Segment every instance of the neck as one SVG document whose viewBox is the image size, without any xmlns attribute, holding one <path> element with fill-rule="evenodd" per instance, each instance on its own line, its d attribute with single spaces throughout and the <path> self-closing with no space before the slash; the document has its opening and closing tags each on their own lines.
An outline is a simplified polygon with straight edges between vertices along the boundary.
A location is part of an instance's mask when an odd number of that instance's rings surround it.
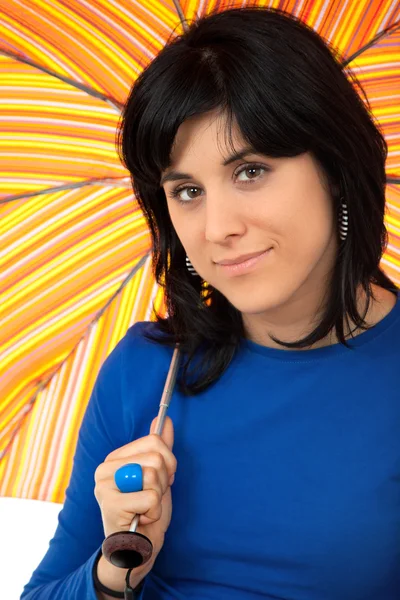
<svg viewBox="0 0 400 600">
<path fill-rule="evenodd" d="M 264 346 L 283 350 L 288 349 L 274 342 L 270 337 L 269 333 L 286 342 L 292 342 L 302 338 L 309 334 L 317 325 L 322 316 L 323 308 L 321 298 L 309 293 L 300 300 L 296 299 L 265 312 L 257 314 L 243 314 L 243 321 L 247 339 Z M 364 316 L 367 303 L 365 291 L 360 286 L 358 293 L 358 310 L 368 326 L 374 326 L 391 311 L 396 302 L 396 296 L 391 292 L 373 284 L 371 285 L 373 296 L 366 316 Z M 318 348 L 335 344 L 339 342 L 334 329 L 327 336 L 310 347 L 298 350 L 305 350 Z M 346 339 L 354 337 L 363 332 L 362 328 L 357 328 L 352 320 L 344 318 L 343 322 Z"/>
</svg>

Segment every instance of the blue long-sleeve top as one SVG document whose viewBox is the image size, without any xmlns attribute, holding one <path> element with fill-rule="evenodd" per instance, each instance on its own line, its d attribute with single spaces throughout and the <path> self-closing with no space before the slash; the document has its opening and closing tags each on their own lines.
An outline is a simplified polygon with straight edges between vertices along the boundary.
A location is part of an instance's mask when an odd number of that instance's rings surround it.
<svg viewBox="0 0 400 600">
<path fill-rule="evenodd" d="M 173 450 L 178 464 L 172 491 L 172 518 L 163 546 L 140 594 L 144 600 L 366 600 L 400 600 L 400 301 L 376 326 L 351 340 L 352 351 L 340 344 L 305 351 L 269 348 L 245 339 L 228 368 L 207 390 L 193 397 L 183 397 L 175 387 L 168 413 L 174 423 L 175 439 Z M 143 333 L 158 326 L 150 321 L 135 322 L 103 363 L 91 395 L 80 430 L 72 473 L 55 533 L 46 554 L 25 587 L 20 600 L 96 600 L 91 570 L 104 538 L 100 509 L 94 495 L 94 471 L 112 450 L 149 433 L 150 423 L 156 415 L 174 349 L 145 340 Z"/>
</svg>

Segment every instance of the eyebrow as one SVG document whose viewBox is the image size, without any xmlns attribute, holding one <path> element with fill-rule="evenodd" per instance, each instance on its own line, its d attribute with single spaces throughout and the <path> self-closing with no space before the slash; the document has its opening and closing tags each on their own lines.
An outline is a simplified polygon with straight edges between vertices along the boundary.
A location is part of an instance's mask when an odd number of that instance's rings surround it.
<svg viewBox="0 0 400 600">
<path fill-rule="evenodd" d="M 250 154 L 255 154 L 259 153 L 251 146 L 247 146 L 235 152 L 227 158 L 222 162 L 222 166 L 226 166 Z M 177 171 L 176 170 L 172 170 L 161 178 L 160 185 L 161 186 L 168 181 L 176 181 L 182 179 L 192 179 L 194 178 L 191 174 Z"/>
</svg>

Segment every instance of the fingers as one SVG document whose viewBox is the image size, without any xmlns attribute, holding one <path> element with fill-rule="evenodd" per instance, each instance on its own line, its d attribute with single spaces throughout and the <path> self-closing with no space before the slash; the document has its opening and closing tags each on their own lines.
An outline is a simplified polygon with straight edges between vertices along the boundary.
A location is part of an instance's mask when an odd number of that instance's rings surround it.
<svg viewBox="0 0 400 600">
<path fill-rule="evenodd" d="M 109 488 L 107 491 L 107 502 L 103 502 L 104 506 L 112 507 L 113 517 L 118 506 L 116 527 L 122 529 L 131 523 L 134 514 L 140 514 L 140 521 L 143 526 L 154 522 L 160 519 L 162 514 L 162 495 L 158 490 L 152 489 L 144 490 L 140 492 L 126 493 L 122 493 Z M 104 517 L 109 518 L 105 512 Z"/>
<path fill-rule="evenodd" d="M 161 434 L 161 437 L 164 442 L 171 451 L 173 447 L 174 441 L 174 430 L 173 423 L 170 417 L 166 416 Z M 158 416 L 152 420 L 150 430 L 150 434 L 155 434 L 156 424 L 157 424 Z"/>
<path fill-rule="evenodd" d="M 157 452 L 149 452 L 151 453 L 138 454 L 127 459 L 111 460 L 101 464 L 96 470 L 95 475 L 96 484 L 102 481 L 108 481 L 113 489 L 118 490 L 114 480 L 115 473 L 119 468 L 129 463 L 136 463 L 141 465 L 142 469 L 143 485 L 143 489 L 149 489 L 158 484 L 163 495 L 166 491 L 167 487 L 173 484 L 175 477 L 175 471 L 171 474 L 168 472 L 164 457 L 163 455 Z"/>
<path fill-rule="evenodd" d="M 100 467 L 101 467 L 111 461 L 118 461 L 120 466 L 129 462 L 137 462 L 134 457 L 139 454 L 158 453 L 163 457 L 168 475 L 170 477 L 176 472 L 177 466 L 177 461 L 174 455 L 165 442 L 161 437 L 155 434 L 151 434 L 121 447 L 110 453 Z M 171 441 L 171 436 L 168 440 Z M 115 470 L 120 467 L 117 466 Z M 170 431 L 167 435 L 171 433 Z"/>
<path fill-rule="evenodd" d="M 95 487 L 94 494 L 101 508 L 105 534 L 112 532 L 125 529 L 130 526 L 133 516 L 139 513 L 141 525 L 147 525 L 161 519 L 163 512 L 162 508 L 164 503 L 165 514 L 170 520 L 171 487 L 177 466 L 177 461 L 172 451 L 174 440 L 174 434 L 172 420 L 167 417 L 165 421 L 161 436 L 153 433 L 125 445 L 111 452 L 95 471 Z M 128 463 L 136 463 L 142 466 L 143 484 L 142 491 L 126 493 L 119 490 L 115 483 L 114 477 L 117 470 Z M 150 431 L 154 433 L 157 419 L 153 419 Z M 165 529 L 169 525 L 162 524 Z"/>
</svg>

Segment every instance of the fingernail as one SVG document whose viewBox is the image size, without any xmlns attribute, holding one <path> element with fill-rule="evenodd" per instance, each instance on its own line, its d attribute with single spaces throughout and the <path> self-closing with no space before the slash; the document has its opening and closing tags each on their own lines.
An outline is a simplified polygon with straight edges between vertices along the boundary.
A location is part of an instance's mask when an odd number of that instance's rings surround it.
<svg viewBox="0 0 400 600">
<path fill-rule="evenodd" d="M 170 487 L 174 482 L 175 478 L 175 474 L 173 474 L 170 479 L 169 482 Z"/>
</svg>

